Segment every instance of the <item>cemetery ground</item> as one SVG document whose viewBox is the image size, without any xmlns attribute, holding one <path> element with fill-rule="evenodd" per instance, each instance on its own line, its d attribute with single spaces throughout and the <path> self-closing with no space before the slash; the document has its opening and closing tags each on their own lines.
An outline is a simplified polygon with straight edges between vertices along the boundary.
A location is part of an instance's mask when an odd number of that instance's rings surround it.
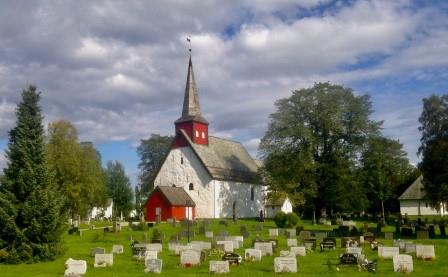
<svg viewBox="0 0 448 277">
<path fill-rule="evenodd" d="M 169 276 L 201 276 L 209 275 L 209 260 L 222 260 L 219 256 L 207 256 L 204 262 L 198 266 L 186 268 L 180 266 L 180 258 L 167 249 L 170 237 L 178 233 L 182 228 L 178 222 L 174 228 L 171 223 L 162 223 L 143 231 L 136 231 L 124 226 L 119 233 L 105 232 L 100 228 L 92 230 L 83 230 L 82 236 L 65 234 L 64 238 L 67 251 L 65 255 L 51 262 L 45 262 L 33 264 L 5 265 L 0 265 L 0 276 L 6 277 L 21 276 L 46 277 L 55 276 L 64 276 L 65 262 L 68 258 L 87 261 L 87 272 L 84 276 L 106 277 L 137 276 L 147 276 L 155 273 L 144 273 L 144 262 L 133 259 L 132 254 L 130 237 L 142 243 L 146 232 L 148 240 L 152 237 L 153 229 L 158 229 L 163 235 L 163 250 L 157 257 L 163 260 L 162 275 Z M 204 229 L 212 231 L 216 237 L 224 229 L 231 235 L 240 235 L 240 226 L 245 225 L 250 234 L 250 238 L 244 238 L 244 246 L 234 251 L 243 257 L 243 262 L 238 266 L 230 266 L 230 272 L 227 276 L 266 276 L 275 275 L 274 270 L 274 257 L 278 257 L 280 250 L 288 250 L 286 236 L 281 234 L 276 238 L 279 244 L 273 256 L 263 256 L 261 262 L 244 262 L 244 249 L 253 248 L 252 242 L 258 233 L 262 239 L 269 239 L 269 229 L 276 227 L 273 221 L 264 222 L 262 231 L 254 231 L 254 225 L 259 223 L 255 220 L 239 220 L 235 225 L 231 220 L 227 220 L 227 226 L 220 224 L 220 220 L 212 220 L 210 225 Z M 356 265 L 339 265 L 339 255 L 345 251 L 341 246 L 341 239 L 337 238 L 336 250 L 321 252 L 318 245 L 315 251 L 309 252 L 303 257 L 297 257 L 298 272 L 290 275 L 309 276 L 368 276 L 375 273 L 360 272 Z M 413 256 L 414 272 L 407 274 L 411 276 L 448 276 L 448 239 L 441 239 L 436 232 L 436 239 L 417 240 L 413 238 L 404 238 L 419 244 L 434 244 L 436 257 L 433 261 L 425 261 L 417 259 Z M 112 245 L 120 244 L 124 246 L 124 254 L 114 254 L 113 266 L 94 268 L 94 258 L 90 256 L 91 248 L 102 247 L 106 249 L 106 253 L 111 253 Z M 370 260 L 376 259 L 378 263 L 376 275 L 381 276 L 399 275 L 399 273 L 394 273 L 392 260 L 385 260 L 378 258 L 378 252 L 370 249 L 369 243 L 361 245 L 366 256 Z M 311 225 L 309 221 L 303 221 L 298 224 L 306 230 L 330 231 L 338 226 Z M 200 223 L 196 226 L 191 226 L 197 235 L 190 240 L 199 241 L 211 241 L 198 233 Z M 393 241 L 378 237 L 377 240 L 387 246 L 392 246 Z M 386 226 L 382 231 L 393 232 L 394 226 Z M 356 222 L 358 230 L 363 226 L 363 222 Z M 187 244 L 187 238 L 183 238 L 182 243 Z M 299 246 L 301 240 L 296 236 Z M 370 227 L 377 226 L 372 223 Z M 104 226 L 104 222 L 98 225 Z"/>
</svg>

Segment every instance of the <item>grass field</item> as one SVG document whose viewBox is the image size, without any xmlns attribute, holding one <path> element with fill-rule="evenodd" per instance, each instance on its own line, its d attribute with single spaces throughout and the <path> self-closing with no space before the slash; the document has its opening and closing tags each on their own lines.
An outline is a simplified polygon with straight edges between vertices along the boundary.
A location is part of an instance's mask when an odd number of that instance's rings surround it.
<svg viewBox="0 0 448 277">
<path fill-rule="evenodd" d="M 70 257 L 74 259 L 83 259 L 87 261 L 87 270 L 86 277 L 93 276 L 121 277 L 128 276 L 148 276 L 144 271 L 144 263 L 132 260 L 129 237 L 141 241 L 145 231 L 132 231 L 124 227 L 121 233 L 103 233 L 102 229 L 85 231 L 82 236 L 66 235 L 64 239 L 67 249 L 66 254 L 54 261 L 34 264 L 10 265 L 0 265 L 0 276 L 4 277 L 23 276 L 42 277 L 63 276 L 65 268 L 64 263 Z M 338 240 L 338 248 L 334 251 L 321 253 L 317 251 L 309 254 L 305 257 L 298 257 L 298 276 L 368 276 L 374 273 L 358 272 L 357 266 L 337 266 L 339 254 L 344 251 L 340 247 L 340 240 Z M 163 244 L 164 250 L 158 255 L 163 261 L 162 276 L 200 276 L 208 275 L 208 262 L 211 259 L 219 261 L 219 257 L 209 258 L 200 266 L 192 268 L 183 268 L 179 266 L 179 257 L 168 251 L 168 238 L 181 230 L 179 224 L 175 228 L 168 224 L 163 223 L 156 227 L 166 236 Z M 435 239 L 422 241 L 412 240 L 417 243 L 435 245 L 436 259 L 432 261 L 423 261 L 414 259 L 414 272 L 408 276 L 448 276 L 448 239 Z M 227 276 L 244 276 L 248 277 L 277 275 L 273 272 L 274 257 L 263 257 L 261 262 L 244 262 L 239 266 L 232 266 Z M 268 238 L 268 228 L 276 228 L 272 221 L 265 222 L 263 232 L 252 231 L 252 226 L 257 222 L 250 220 L 239 220 L 237 225 L 229 222 L 229 226 L 225 227 L 214 221 L 208 229 L 213 230 L 215 234 L 226 227 L 231 235 L 239 235 L 239 225 L 246 225 L 252 237 L 244 240 L 244 247 L 235 251 L 243 256 L 245 248 L 252 248 L 251 243 L 257 232 L 264 238 Z M 93 268 L 94 258 L 89 256 L 90 249 L 96 247 L 106 247 L 106 252 L 110 252 L 113 244 L 121 244 L 125 246 L 125 253 L 114 257 L 114 263 L 113 267 L 99 268 Z M 378 269 L 375 275 L 382 276 L 400 275 L 393 272 L 393 265 L 391 260 L 378 260 Z M 305 221 L 298 225 L 304 226 L 306 230 L 331 230 L 334 226 L 313 225 Z M 287 250 L 285 236 L 279 236 L 279 246 L 274 256 L 278 256 L 279 250 Z M 370 250 L 366 244 L 363 251 L 368 259 L 377 259 L 377 252 Z M 193 240 L 207 240 L 202 236 L 196 236 Z M 384 241 L 385 246 L 391 246 L 393 241 Z M 152 233 L 151 227 L 146 233 L 151 237 Z M 393 231 L 393 227 L 387 227 L 387 231 Z M 330 268 L 327 264 L 329 260 L 333 264 Z M 363 224 L 358 223 L 358 228 Z"/>
</svg>

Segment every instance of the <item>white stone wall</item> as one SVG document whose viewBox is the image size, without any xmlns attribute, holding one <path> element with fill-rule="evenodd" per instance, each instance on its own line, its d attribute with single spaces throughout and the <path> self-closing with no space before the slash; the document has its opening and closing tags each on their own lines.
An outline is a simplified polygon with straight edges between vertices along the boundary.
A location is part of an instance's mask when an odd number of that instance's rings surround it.
<svg viewBox="0 0 448 277">
<path fill-rule="evenodd" d="M 276 214 L 281 211 L 281 206 L 268 206 L 265 208 L 265 212 L 266 218 L 271 218 L 275 217 Z"/>
<path fill-rule="evenodd" d="M 183 187 L 184 189 L 191 197 L 196 204 L 196 217 L 205 218 L 210 218 L 213 216 L 211 207 L 213 203 L 210 184 L 211 180 L 210 176 L 200 161 L 190 147 L 183 147 L 171 150 L 154 181 L 154 186 L 172 186 L 173 184 L 177 187 Z M 194 190 L 189 191 L 189 185 L 191 182 L 194 186 Z"/>
<path fill-rule="evenodd" d="M 419 213 L 418 214 L 419 201 L 417 200 L 400 200 L 400 211 L 402 215 L 408 214 L 409 215 L 418 215 Z M 434 209 L 430 207 L 429 203 L 426 203 L 424 200 L 420 201 L 420 215 L 440 215 L 441 213 Z M 443 209 L 441 211 L 443 214 Z"/>
<path fill-rule="evenodd" d="M 285 213 L 291 213 L 293 211 L 292 204 L 288 198 L 286 198 L 281 208 L 281 212 L 282 211 Z"/>
<path fill-rule="evenodd" d="M 233 214 L 233 203 L 236 202 L 236 214 L 238 218 L 242 218 L 255 217 L 259 216 L 260 210 L 263 210 L 264 188 L 263 186 L 246 183 L 228 181 L 214 180 L 213 183 L 215 199 L 214 210 L 215 218 L 232 218 Z M 251 200 L 251 188 L 254 187 L 254 200 Z"/>
</svg>

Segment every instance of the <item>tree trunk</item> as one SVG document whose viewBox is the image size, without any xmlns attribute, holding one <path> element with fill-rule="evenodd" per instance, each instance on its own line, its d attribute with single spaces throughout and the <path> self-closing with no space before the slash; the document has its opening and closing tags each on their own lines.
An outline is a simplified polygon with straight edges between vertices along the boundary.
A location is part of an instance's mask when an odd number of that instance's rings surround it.
<svg viewBox="0 0 448 277">
<path fill-rule="evenodd" d="M 313 220 L 312 224 L 315 225 L 316 223 L 316 210 L 317 209 L 313 208 Z"/>
<path fill-rule="evenodd" d="M 385 201 L 381 200 L 382 212 L 382 223 L 385 227 L 385 215 L 384 206 L 384 202 Z"/>
</svg>

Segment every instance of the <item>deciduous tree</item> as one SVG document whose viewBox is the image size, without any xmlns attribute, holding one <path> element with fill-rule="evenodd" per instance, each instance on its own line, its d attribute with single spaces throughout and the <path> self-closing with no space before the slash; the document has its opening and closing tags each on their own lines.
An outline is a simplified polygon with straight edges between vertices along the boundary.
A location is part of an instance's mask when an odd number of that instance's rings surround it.
<svg viewBox="0 0 448 277">
<path fill-rule="evenodd" d="M 107 188 L 108 192 L 108 196 L 112 198 L 114 203 L 114 217 L 120 216 L 121 214 L 126 215 L 130 212 L 132 208 L 133 192 L 130 183 L 129 177 L 126 176 L 125 170 L 122 164 L 117 161 L 108 161 L 106 171 Z"/>
</svg>

